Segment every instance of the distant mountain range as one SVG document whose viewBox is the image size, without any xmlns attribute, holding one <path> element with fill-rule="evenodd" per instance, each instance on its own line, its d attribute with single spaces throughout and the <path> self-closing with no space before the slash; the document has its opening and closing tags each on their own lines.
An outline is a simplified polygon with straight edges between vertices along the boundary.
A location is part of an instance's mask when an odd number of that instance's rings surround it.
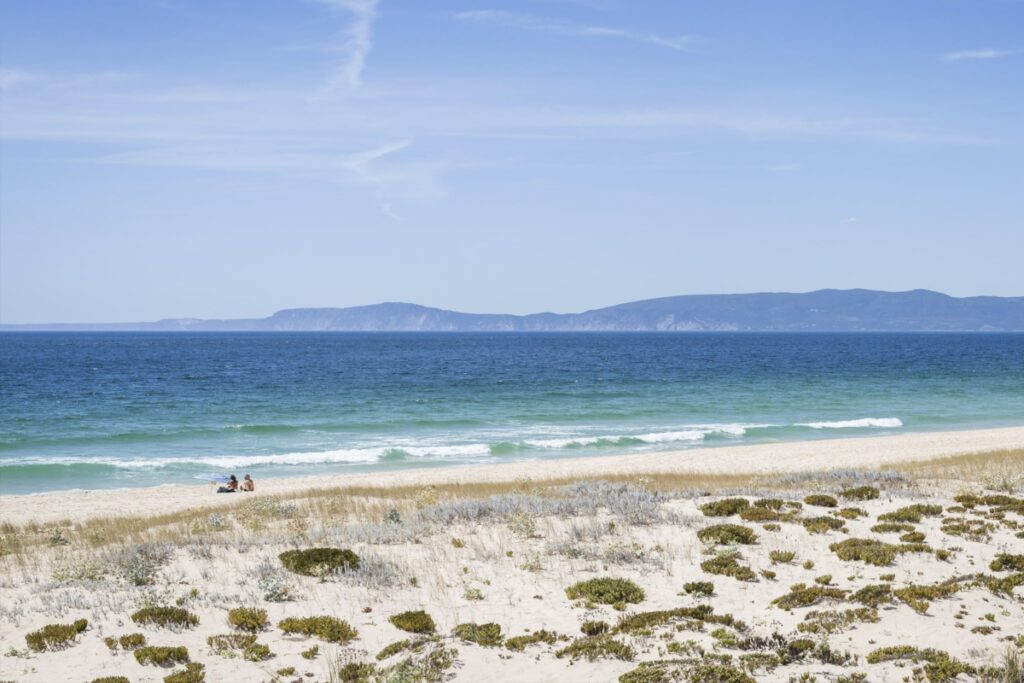
<svg viewBox="0 0 1024 683">
<path fill-rule="evenodd" d="M 406 303 L 388 303 L 346 308 L 307 308 L 282 310 L 262 319 L 173 319 L 135 323 L 0 325 L 2 331 L 245 331 L 278 332 L 294 331 L 429 332 L 676 332 L 705 331 L 854 332 L 885 331 L 1024 331 L 1024 297 L 974 297 L 958 298 L 927 290 L 896 292 L 828 289 L 805 293 L 768 293 L 676 296 L 632 302 L 580 313 L 515 315 L 463 313 Z"/>
</svg>

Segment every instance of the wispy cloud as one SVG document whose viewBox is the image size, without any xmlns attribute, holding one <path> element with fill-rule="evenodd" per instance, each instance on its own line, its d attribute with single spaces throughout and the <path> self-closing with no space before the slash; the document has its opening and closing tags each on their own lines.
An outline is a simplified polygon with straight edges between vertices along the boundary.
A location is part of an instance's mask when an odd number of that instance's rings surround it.
<svg viewBox="0 0 1024 683">
<path fill-rule="evenodd" d="M 941 61 L 948 62 L 971 61 L 993 60 L 1010 56 L 1016 53 L 1016 50 L 1002 50 L 990 48 L 985 48 L 981 49 L 975 49 L 955 51 L 946 53 L 940 56 Z"/>
<path fill-rule="evenodd" d="M 30 83 L 39 79 L 38 74 L 26 71 L 4 68 L 0 70 L 0 90 L 9 90 L 22 85 Z"/>
<path fill-rule="evenodd" d="M 324 92 L 330 92 L 343 87 L 354 87 L 360 85 L 363 71 L 373 43 L 373 24 L 376 17 L 379 0 L 315 0 L 323 5 L 351 16 L 351 21 L 342 35 L 342 40 L 330 49 L 344 55 L 342 60 L 324 86 Z"/>
<path fill-rule="evenodd" d="M 696 37 L 687 35 L 673 37 L 635 31 L 621 28 L 559 22 L 529 14 L 495 10 L 475 10 L 462 12 L 453 15 L 460 21 L 512 27 L 527 30 L 569 36 L 604 38 L 612 38 L 649 44 L 673 50 L 680 51 L 691 49 L 696 41 Z"/>
</svg>

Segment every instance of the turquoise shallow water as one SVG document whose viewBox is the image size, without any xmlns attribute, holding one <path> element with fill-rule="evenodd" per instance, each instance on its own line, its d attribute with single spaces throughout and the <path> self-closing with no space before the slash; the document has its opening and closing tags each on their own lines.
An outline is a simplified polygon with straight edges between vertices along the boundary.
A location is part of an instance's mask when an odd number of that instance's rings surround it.
<svg viewBox="0 0 1024 683">
<path fill-rule="evenodd" d="M 184 483 L 213 474 L 252 472 L 254 478 L 323 472 L 376 471 L 452 464 L 684 449 L 699 445 L 732 444 L 1024 424 L 1024 334 L 275 334 L 23 333 L 0 336 L 0 493 Z"/>
</svg>

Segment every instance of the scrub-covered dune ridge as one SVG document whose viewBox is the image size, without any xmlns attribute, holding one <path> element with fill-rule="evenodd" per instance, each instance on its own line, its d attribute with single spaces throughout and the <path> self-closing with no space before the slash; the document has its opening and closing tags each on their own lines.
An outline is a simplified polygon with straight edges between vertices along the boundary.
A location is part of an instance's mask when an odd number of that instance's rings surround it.
<svg viewBox="0 0 1024 683">
<path fill-rule="evenodd" d="M 3 525 L 0 551 L 0 680 L 25 681 L 500 681 L 620 681 L 624 683 L 788 681 L 981 681 L 1021 683 L 1024 646 L 1024 451 L 1016 450 L 892 464 L 874 468 L 770 474 L 697 475 L 684 473 L 405 486 L 313 489 L 283 495 L 241 494 L 229 505 L 159 515 Z"/>
</svg>

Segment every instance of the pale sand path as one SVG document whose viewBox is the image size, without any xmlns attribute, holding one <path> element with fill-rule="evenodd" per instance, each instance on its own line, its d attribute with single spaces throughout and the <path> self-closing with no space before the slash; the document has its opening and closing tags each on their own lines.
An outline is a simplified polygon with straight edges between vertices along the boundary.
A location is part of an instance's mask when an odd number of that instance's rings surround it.
<svg viewBox="0 0 1024 683">
<path fill-rule="evenodd" d="M 470 465 L 379 473 L 345 473 L 257 481 L 260 494 L 279 494 L 336 486 L 389 486 L 508 481 L 524 478 L 539 479 L 630 474 L 687 473 L 732 474 L 788 472 L 854 467 L 869 468 L 891 463 L 1006 449 L 1024 449 L 1024 427 L 1006 428 L 793 442 L 724 447 L 706 447 L 670 452 L 537 460 L 488 465 Z M 79 522 L 94 517 L 151 515 L 169 513 L 198 506 L 231 505 L 246 499 L 243 494 L 215 495 L 208 484 L 130 489 L 58 492 L 29 495 L 0 496 L 0 521 L 21 524 L 32 520 L 42 523 L 64 520 Z"/>
</svg>

